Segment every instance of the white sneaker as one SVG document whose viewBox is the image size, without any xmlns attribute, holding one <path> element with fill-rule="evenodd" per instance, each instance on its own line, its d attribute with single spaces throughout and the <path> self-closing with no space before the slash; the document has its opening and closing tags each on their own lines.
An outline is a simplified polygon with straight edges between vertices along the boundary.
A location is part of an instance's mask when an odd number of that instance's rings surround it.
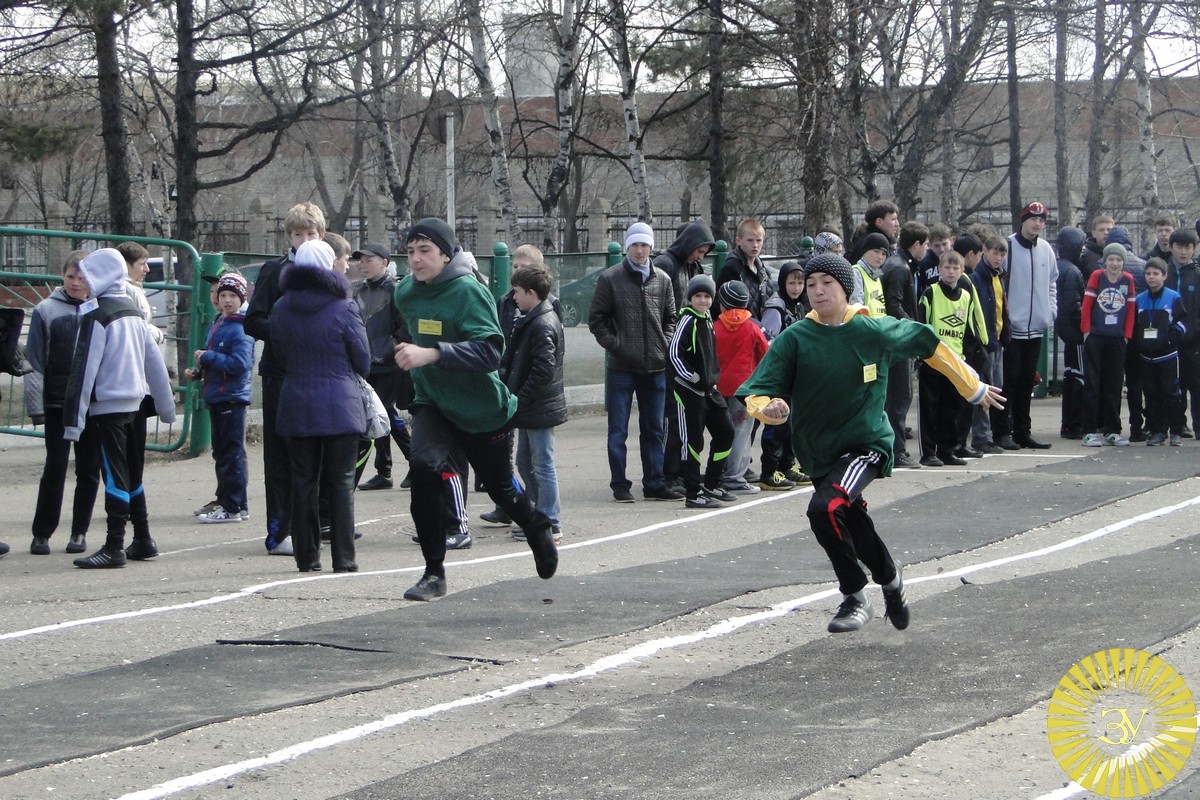
<svg viewBox="0 0 1200 800">
<path fill-rule="evenodd" d="M 1102 447 L 1104 443 L 1103 437 L 1096 433 L 1085 434 L 1082 440 L 1082 446 L 1087 447 Z"/>
<path fill-rule="evenodd" d="M 208 514 L 222 507 L 218 500 L 214 499 L 193 511 L 194 516 L 200 516 L 204 514 Z"/>
<path fill-rule="evenodd" d="M 731 493 L 741 495 L 750 495 L 759 493 L 763 490 L 757 485 L 751 484 L 744 479 L 739 477 L 724 479 L 721 484 L 721 488 Z"/>
<path fill-rule="evenodd" d="M 268 551 L 270 555 L 278 555 L 289 556 L 294 555 L 294 552 L 290 536 L 280 542 L 272 549 Z"/>
<path fill-rule="evenodd" d="M 1104 444 L 1110 446 L 1123 447 L 1127 447 L 1130 445 L 1130 441 L 1126 438 L 1116 433 L 1108 434 L 1104 437 Z"/>
<path fill-rule="evenodd" d="M 199 522 L 208 524 L 231 523 L 238 523 L 243 522 L 239 512 L 231 513 L 221 507 L 216 510 L 211 512 L 198 515 Z"/>
<path fill-rule="evenodd" d="M 250 512 L 248 508 L 244 508 L 239 511 L 239 515 L 242 520 L 246 520 L 250 519 Z"/>
</svg>

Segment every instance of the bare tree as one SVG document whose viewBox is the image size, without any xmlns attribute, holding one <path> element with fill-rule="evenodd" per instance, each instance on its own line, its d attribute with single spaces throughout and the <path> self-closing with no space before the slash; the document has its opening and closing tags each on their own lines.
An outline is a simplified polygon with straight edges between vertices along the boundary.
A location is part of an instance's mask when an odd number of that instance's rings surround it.
<svg viewBox="0 0 1200 800">
<path fill-rule="evenodd" d="M 491 76 L 490 59 L 492 52 L 487 39 L 479 0 L 465 0 L 466 22 L 471 41 L 470 61 L 482 100 L 482 110 L 489 143 L 492 184 L 499 197 L 503 224 L 509 243 L 516 244 L 522 241 L 510 179 L 507 151 L 508 144 L 500 120 L 496 90 Z"/>
</svg>

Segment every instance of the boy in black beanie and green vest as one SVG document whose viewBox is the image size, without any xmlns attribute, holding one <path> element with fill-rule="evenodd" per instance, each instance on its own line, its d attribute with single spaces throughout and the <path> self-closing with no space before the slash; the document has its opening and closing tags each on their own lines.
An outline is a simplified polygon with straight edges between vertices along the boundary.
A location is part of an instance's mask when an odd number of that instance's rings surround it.
<svg viewBox="0 0 1200 800">
<path fill-rule="evenodd" d="M 411 278 L 398 284 L 395 293 L 396 308 L 405 320 L 411 340 L 395 346 L 395 364 L 412 375 L 415 393 L 410 409 L 412 414 L 411 511 L 426 564 L 424 576 L 403 595 L 409 600 L 429 600 L 446 594 L 444 504 L 440 502 L 443 471 L 452 470 L 451 455 L 458 447 L 468 457 L 490 496 L 525 532 L 540 577 L 548 579 L 554 575 L 558 561 L 549 519 L 534 508 L 513 477 L 507 439 L 517 401 L 497 375 L 504 344 L 493 298 L 478 280 L 447 222 L 429 217 L 414 224 L 407 233 L 407 252 Z"/>
<path fill-rule="evenodd" d="M 813 256 L 805 268 L 807 295 L 814 311 L 779 335 L 752 376 L 737 391 L 752 415 L 766 424 L 784 424 L 795 407 L 791 427 L 794 449 L 804 470 L 813 477 L 814 492 L 807 512 L 812 530 L 831 560 L 844 599 L 827 630 L 835 633 L 859 630 L 874 614 L 864 592 L 867 578 L 859 564 L 860 559 L 883 588 L 887 616 L 897 630 L 907 628 L 910 618 L 900 571 L 874 527 L 861 493 L 873 479 L 891 475 L 894 432 L 883 411 L 889 365 L 903 358 L 921 358 L 949 379 L 961 395 L 984 407 L 998 406 L 1005 400 L 996 388 L 980 382 L 975 373 L 941 342 L 930 327 L 910 320 L 868 316 L 861 307 L 847 302 L 854 287 L 853 267 L 838 255 Z"/>
</svg>

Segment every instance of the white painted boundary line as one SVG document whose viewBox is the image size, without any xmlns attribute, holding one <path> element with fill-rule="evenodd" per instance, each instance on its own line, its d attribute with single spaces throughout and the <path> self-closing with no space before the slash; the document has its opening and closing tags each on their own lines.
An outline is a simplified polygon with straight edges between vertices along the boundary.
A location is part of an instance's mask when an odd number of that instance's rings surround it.
<svg viewBox="0 0 1200 800">
<path fill-rule="evenodd" d="M 334 573 L 281 580 L 249 586 L 230 593 L 190 602 L 117 613 L 61 622 L 0 634 L 0 642 L 63 631 L 78 627 L 195 609 L 241 599 L 272 589 L 317 581 L 359 579 L 363 577 L 423 572 L 424 565 L 392 569 L 351 573 Z M 560 546 L 557 550 L 562 551 L 596 546 L 677 526 L 699 522 L 776 501 L 811 493 L 811 486 L 786 492 L 776 492 L 766 496 L 711 511 L 656 523 L 632 530 Z M 454 568 L 532 557 L 527 547 L 512 552 L 447 563 Z"/>
<path fill-rule="evenodd" d="M 837 589 L 830 589 L 775 604 L 765 611 L 728 618 L 697 632 L 649 641 L 600 659 L 575 672 L 550 674 L 458 700 L 392 714 L 377 720 L 274 751 L 264 756 L 224 765 L 158 784 L 147 789 L 124 795 L 117 800 L 154 800 L 230 778 L 250 771 L 284 763 L 310 753 L 348 743 L 372 734 L 400 727 L 411 722 L 519 694 L 552 684 L 584 680 L 666 651 L 733 633 L 745 627 L 776 619 L 804 606 L 838 595 Z M 1186 501 L 1141 514 L 1051 546 L 935 575 L 911 580 L 909 584 L 948 579 L 1047 555 L 1086 543 L 1132 526 L 1200 504 L 1200 495 Z M 1056 793 L 1038 800 L 1065 800 L 1074 794 L 1060 795 Z"/>
</svg>

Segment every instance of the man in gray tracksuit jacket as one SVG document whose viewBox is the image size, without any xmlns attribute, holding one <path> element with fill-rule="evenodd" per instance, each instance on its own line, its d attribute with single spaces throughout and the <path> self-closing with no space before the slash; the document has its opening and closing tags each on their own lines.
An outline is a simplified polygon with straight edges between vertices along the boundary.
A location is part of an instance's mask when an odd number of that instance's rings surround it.
<svg viewBox="0 0 1200 800">
<path fill-rule="evenodd" d="M 1041 236 L 1049 213 L 1041 202 L 1032 202 L 1022 210 L 1020 229 L 1008 238 L 1008 254 L 1002 279 L 1005 289 L 1011 340 L 1004 353 L 1004 394 L 1008 401 L 1006 413 L 999 415 L 1002 429 L 993 431 L 995 444 L 1009 448 L 1013 445 L 1033 449 L 1048 449 L 1051 445 L 1039 441 L 1031 435 L 1030 400 L 1034 384 L 1042 340 L 1047 330 L 1053 326 L 1057 308 L 1057 259 L 1052 246 Z"/>
</svg>

